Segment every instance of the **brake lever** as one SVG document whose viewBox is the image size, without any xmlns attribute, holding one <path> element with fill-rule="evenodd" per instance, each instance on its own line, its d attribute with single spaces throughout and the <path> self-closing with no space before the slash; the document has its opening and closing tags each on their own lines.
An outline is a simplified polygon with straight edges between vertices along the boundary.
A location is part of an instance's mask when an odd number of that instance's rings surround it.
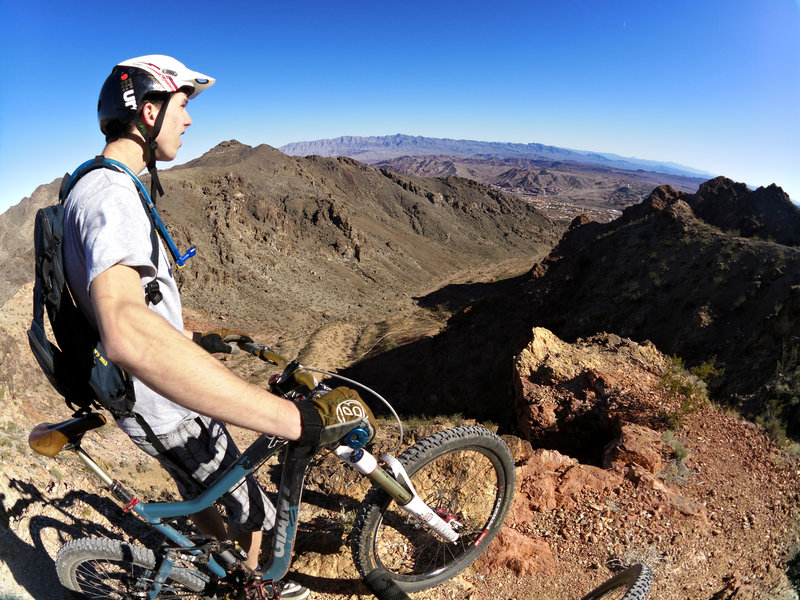
<svg viewBox="0 0 800 600">
<path fill-rule="evenodd" d="M 301 365 L 297 359 L 290 361 L 267 346 L 245 342 L 239 342 L 240 347 L 244 350 L 277 367 L 282 370 L 280 382 L 288 380 L 290 376 L 293 376 L 296 382 L 301 385 L 305 385 L 309 390 L 313 390 L 319 383 L 314 375 L 308 371 Z"/>
</svg>

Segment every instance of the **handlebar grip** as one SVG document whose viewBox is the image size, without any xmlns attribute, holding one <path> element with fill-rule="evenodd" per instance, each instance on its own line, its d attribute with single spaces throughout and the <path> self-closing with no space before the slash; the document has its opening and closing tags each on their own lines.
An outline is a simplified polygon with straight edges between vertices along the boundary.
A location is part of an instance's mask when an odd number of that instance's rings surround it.
<svg viewBox="0 0 800 600">
<path fill-rule="evenodd" d="M 275 352 L 269 347 L 253 343 L 241 342 L 239 345 L 243 350 L 253 355 L 282 369 L 284 369 L 290 361 L 281 355 Z"/>
<path fill-rule="evenodd" d="M 293 362 L 268 347 L 253 343 L 242 342 L 238 344 L 243 350 L 258 357 L 263 360 L 272 364 L 284 371 Z M 297 363 L 297 369 L 292 372 L 292 376 L 297 383 L 304 385 L 310 390 L 314 389 L 318 383 L 314 375 L 304 369 Z"/>
</svg>

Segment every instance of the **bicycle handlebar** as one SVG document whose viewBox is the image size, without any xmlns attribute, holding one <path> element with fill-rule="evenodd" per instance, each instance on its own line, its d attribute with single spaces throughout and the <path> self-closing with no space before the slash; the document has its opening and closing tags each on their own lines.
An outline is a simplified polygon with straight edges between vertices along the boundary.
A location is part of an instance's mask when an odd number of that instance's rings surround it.
<svg viewBox="0 0 800 600">
<path fill-rule="evenodd" d="M 271 349 L 270 347 L 254 343 L 240 342 L 239 345 L 241 349 L 281 369 L 285 377 L 291 375 L 297 383 L 305 386 L 310 390 L 314 390 L 319 383 L 314 375 L 304 369 L 296 360 L 292 361 Z"/>
<path fill-rule="evenodd" d="M 291 361 L 267 346 L 255 343 L 243 342 L 238 342 L 238 346 L 243 350 L 282 369 L 281 382 L 291 377 L 299 384 L 304 386 L 313 391 L 317 388 L 319 382 L 313 373 L 329 376 L 353 385 L 368 392 L 383 403 L 393 416 L 399 426 L 398 443 L 394 451 L 399 451 L 404 439 L 402 422 L 396 411 L 389 402 L 374 390 L 356 381 L 338 374 L 314 368 L 301 365 L 297 359 Z"/>
</svg>

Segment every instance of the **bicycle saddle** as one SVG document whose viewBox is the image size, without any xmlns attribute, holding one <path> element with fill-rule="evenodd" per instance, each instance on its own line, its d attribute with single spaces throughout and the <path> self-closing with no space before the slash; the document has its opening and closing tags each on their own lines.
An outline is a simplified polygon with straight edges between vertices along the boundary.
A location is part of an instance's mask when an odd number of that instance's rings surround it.
<svg viewBox="0 0 800 600">
<path fill-rule="evenodd" d="M 54 456 L 68 443 L 72 441 L 78 441 L 83 434 L 106 423 L 105 417 L 99 413 L 90 413 L 85 415 L 55 424 L 43 423 L 34 427 L 29 436 L 28 442 L 30 447 L 37 453 L 50 457 Z"/>
</svg>

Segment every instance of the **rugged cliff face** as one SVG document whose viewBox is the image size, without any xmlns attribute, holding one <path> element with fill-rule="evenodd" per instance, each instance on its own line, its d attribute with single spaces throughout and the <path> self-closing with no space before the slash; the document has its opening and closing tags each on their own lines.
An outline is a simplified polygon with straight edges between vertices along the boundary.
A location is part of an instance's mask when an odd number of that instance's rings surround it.
<svg viewBox="0 0 800 600">
<path fill-rule="evenodd" d="M 680 369 L 670 355 L 682 356 L 687 367 L 706 365 L 709 397 L 719 405 L 730 401 L 752 414 L 766 414 L 796 433 L 800 297 L 797 211 L 777 188 L 753 191 L 723 179 L 712 180 L 692 195 L 663 186 L 610 224 L 577 219 L 554 249 L 561 230 L 524 202 L 463 178 L 427 179 L 370 168 L 350 159 L 290 158 L 269 147 L 252 148 L 228 141 L 196 161 L 161 174 L 167 194 L 158 207 L 182 249 L 194 244 L 199 255 L 179 272 L 190 326 L 227 323 L 301 355 L 306 364 L 340 369 L 389 397 L 404 416 L 425 417 L 427 423 L 413 430 L 409 441 L 462 420 L 476 419 L 498 428 L 515 452 L 519 485 L 514 510 L 497 546 L 475 570 L 423 598 L 492 598 L 500 588 L 507 597 L 574 597 L 609 576 L 606 561 L 647 562 L 656 568 L 655 598 L 795 598 L 784 574 L 798 547 L 798 460 L 776 444 L 763 428 L 722 413 L 706 400 L 705 386 Z M 28 229 L 35 207 L 55 199 L 55 185 L 44 186 L 0 223 L 7 288 L 0 320 L 0 364 L 4 477 L 0 482 L 0 525 L 4 530 L 0 582 L 22 582 L 9 591 L 38 598 L 59 598 L 53 572 L 39 569 L 33 577 L 25 565 L 47 564 L 65 538 L 81 534 L 120 535 L 123 516 L 70 458 L 47 461 L 26 451 L 25 439 L 32 424 L 68 416 L 30 357 L 24 337 L 30 310 L 30 282 L 7 265 L 25 262 L 26 240 L 16 230 Z M 321 599 L 332 600 L 362 593 L 344 548 L 348 519 L 362 493 L 330 461 L 314 467 L 304 540 L 297 547 L 296 566 Z M 174 487 L 112 426 L 87 444 L 95 458 L 117 466 L 120 478 L 147 499 L 174 498 Z M 263 385 L 271 372 L 245 356 L 225 361 L 249 380 Z M 243 444 L 253 435 L 236 431 Z M 41 535 L 44 521 L 55 533 Z"/>
<path fill-rule="evenodd" d="M 521 435 L 531 445 L 521 444 L 518 455 L 519 492 L 505 540 L 520 539 L 489 559 L 531 576 L 525 587 L 556 597 L 568 597 L 569 584 L 586 572 L 609 561 L 648 562 L 657 572 L 652 594 L 659 598 L 796 598 L 785 572 L 800 539 L 797 524 L 800 479 L 796 461 L 783 452 L 761 427 L 727 416 L 708 402 L 703 381 L 663 355 L 650 343 L 639 344 L 608 333 L 566 344 L 546 329 L 534 328 L 531 341 L 515 359 L 515 409 Z"/>
<path fill-rule="evenodd" d="M 800 233 L 800 212 L 778 187 L 754 190 L 721 178 L 705 183 L 694 195 L 677 192 L 667 187 L 656 188 L 646 202 L 626 209 L 620 219 L 608 224 L 576 223 L 547 260 L 532 271 L 532 279 L 525 284 L 537 322 L 569 340 L 607 330 L 639 341 L 650 340 L 664 353 L 678 355 L 693 365 L 714 360 L 721 374 L 709 383 L 719 402 L 731 402 L 752 416 L 778 411 L 793 434 L 799 432 L 796 395 L 787 390 L 797 378 L 800 323 L 797 312 L 800 288 L 800 250 L 794 241 Z"/>
<path fill-rule="evenodd" d="M 493 417 L 510 424 L 510 412 L 503 412 L 510 397 L 511 359 L 527 342 L 531 326 L 545 326 L 567 342 L 606 331 L 641 342 L 649 339 L 663 354 L 680 356 L 690 366 L 713 364 L 718 374 L 708 381 L 716 401 L 735 405 L 746 414 L 780 421 L 792 436 L 800 432 L 797 418 L 800 334 L 800 247 L 764 239 L 772 231 L 767 219 L 756 216 L 773 210 L 764 207 L 777 205 L 787 214 L 774 234 L 789 239 L 790 223 L 797 229 L 798 210 L 777 187 L 753 191 L 720 178 L 703 185 L 695 196 L 664 187 L 656 188 L 644 203 L 627 208 L 621 217 L 607 224 L 577 218 L 546 260 L 536 265 L 527 277 L 479 285 L 448 286 L 419 300 L 422 306 L 445 306 L 458 296 L 489 297 L 454 315 L 441 335 L 358 365 L 352 372 L 368 377 L 377 372 L 388 387 L 403 389 L 411 411 L 426 406 L 483 418 Z M 719 228 L 727 222 L 752 222 L 759 234 L 753 238 Z M 472 395 L 485 399 L 465 408 L 461 399 Z M 716 221 L 710 215 L 710 201 L 716 206 Z M 704 220 L 693 211 L 696 204 L 706 216 Z M 458 378 L 443 377 L 443 373 L 461 372 Z M 414 371 L 413 383 L 401 376 Z M 400 365 L 396 379 L 392 365 Z"/>
</svg>

